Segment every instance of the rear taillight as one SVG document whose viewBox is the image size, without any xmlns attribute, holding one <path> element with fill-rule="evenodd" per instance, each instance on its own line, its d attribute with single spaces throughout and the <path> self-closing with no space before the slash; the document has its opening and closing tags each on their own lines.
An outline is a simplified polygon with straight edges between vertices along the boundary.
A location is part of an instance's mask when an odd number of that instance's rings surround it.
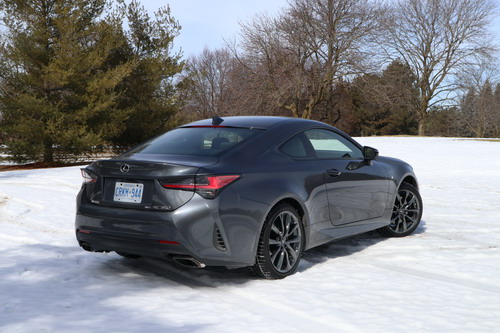
<svg viewBox="0 0 500 333">
<path fill-rule="evenodd" d="M 85 169 L 81 169 L 81 173 L 83 178 L 83 181 L 85 184 L 90 183 L 95 183 L 97 180 L 97 176 L 91 173 Z"/>
<path fill-rule="evenodd" d="M 162 187 L 169 189 L 174 189 L 191 191 L 195 192 L 204 198 L 208 199 L 212 199 L 216 197 L 221 190 L 228 185 L 233 182 L 240 178 L 240 175 L 223 175 L 219 176 L 198 176 L 194 179 L 192 178 L 186 179 L 182 179 L 170 182 L 162 182 Z"/>
</svg>

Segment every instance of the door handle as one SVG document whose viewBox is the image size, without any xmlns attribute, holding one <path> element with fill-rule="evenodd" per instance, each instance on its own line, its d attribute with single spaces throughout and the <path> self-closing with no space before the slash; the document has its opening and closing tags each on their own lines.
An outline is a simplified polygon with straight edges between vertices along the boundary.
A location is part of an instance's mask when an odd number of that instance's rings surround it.
<svg viewBox="0 0 500 333">
<path fill-rule="evenodd" d="M 329 176 L 334 177 L 338 176 L 342 173 L 339 170 L 335 169 L 327 169 L 326 172 Z"/>
</svg>

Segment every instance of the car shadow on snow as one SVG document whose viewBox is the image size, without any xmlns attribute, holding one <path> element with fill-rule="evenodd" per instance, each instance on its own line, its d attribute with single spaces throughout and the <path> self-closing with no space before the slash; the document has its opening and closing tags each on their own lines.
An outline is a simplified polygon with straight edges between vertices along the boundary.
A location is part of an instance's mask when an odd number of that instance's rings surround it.
<svg viewBox="0 0 500 333">
<path fill-rule="evenodd" d="M 229 270 L 222 267 L 209 267 L 202 269 L 184 269 L 171 262 L 164 260 L 144 258 L 134 260 L 123 258 L 114 253 L 102 254 L 85 252 L 77 246 L 59 246 L 43 244 L 30 244 L 10 248 L 0 251 L 0 256 L 3 260 L 0 266 L 0 293 L 2 297 L 0 304 L 0 331 L 28 331 L 36 325 L 38 330 L 66 332 L 76 327 L 84 327 L 93 332 L 107 332 L 111 326 L 109 318 L 126 318 L 125 322 L 111 324 L 115 331 L 127 332 L 142 331 L 163 331 L 192 332 L 201 328 L 205 329 L 209 323 L 196 324 L 192 323 L 180 326 L 159 317 L 154 313 L 143 313 L 139 304 L 129 304 L 139 295 L 157 290 L 186 290 L 225 287 L 238 287 L 260 279 L 252 275 L 247 268 Z M 366 250 L 378 243 L 389 240 L 375 232 L 367 233 L 322 245 L 304 252 L 298 271 L 302 273 L 315 268 L 318 264 L 330 261 L 334 265 L 335 259 L 352 255 Z M 426 229 L 424 220 L 414 234 L 406 240 L 411 243 L 411 237 L 419 237 Z M 177 301 L 184 301 L 182 291 Z"/>
<path fill-rule="evenodd" d="M 0 296 L 0 331 L 18 332 L 69 332 L 83 329 L 89 332 L 154 332 L 192 332 L 209 327 L 212 323 L 185 321 L 180 325 L 175 321 L 169 321 L 156 312 L 143 310 L 144 302 L 141 295 L 157 289 L 179 287 L 175 283 L 144 270 L 134 268 L 114 254 L 96 254 L 86 253 L 77 246 L 60 246 L 41 244 L 27 244 L 0 250 Z"/>
<path fill-rule="evenodd" d="M 179 284 L 192 288 L 216 288 L 223 285 L 241 285 L 253 280 L 258 280 L 258 278 L 252 274 L 248 268 L 228 269 L 224 267 L 207 267 L 200 269 L 182 267 L 169 260 L 156 259 L 152 258 L 128 259 L 123 258 L 123 264 L 135 271 L 140 271 L 154 274 L 158 276 Z"/>
<path fill-rule="evenodd" d="M 124 266 L 136 272 L 151 273 L 169 280 L 186 286 L 192 288 L 216 288 L 220 286 L 224 286 L 231 285 L 235 286 L 244 284 L 248 282 L 261 279 L 252 274 L 248 268 L 228 269 L 221 267 L 207 267 L 202 269 L 188 268 L 181 267 L 173 262 L 165 260 L 145 258 L 137 259 L 127 259 L 123 258 L 122 262 Z M 370 232 L 328 243 L 305 251 L 298 269 L 299 272 L 304 272 L 318 264 L 341 257 L 349 256 L 367 249 L 376 244 L 390 239 L 375 231 Z M 422 220 L 419 226 L 412 236 L 415 236 L 426 232 L 425 221 Z"/>
<path fill-rule="evenodd" d="M 302 260 L 298 269 L 299 272 L 304 272 L 312 268 L 316 265 L 330 260 L 355 254 L 370 248 L 370 247 L 382 242 L 392 239 L 382 235 L 377 231 L 375 230 L 370 232 L 365 233 L 339 240 L 330 242 L 308 250 L 303 253 Z M 426 232 L 426 222 L 423 219 L 413 234 L 403 238 L 410 238 L 422 234 Z"/>
<path fill-rule="evenodd" d="M 230 286 L 238 287 L 260 279 L 254 276 L 245 268 L 230 270 L 220 267 L 210 267 L 202 269 L 184 269 L 171 262 L 155 259 L 144 258 L 136 260 L 125 259 L 113 253 L 103 254 L 85 252 L 77 246 L 60 246 L 44 244 L 26 244 L 1 250 L 0 278 L 0 331 L 32 331 L 35 326 L 37 331 L 50 331 L 67 332 L 83 327 L 92 332 L 108 332 L 111 327 L 113 331 L 127 332 L 144 331 L 157 331 L 194 332 L 200 329 L 207 329 L 210 323 L 186 321 L 180 326 L 176 323 L 170 322 L 154 312 L 142 311 L 140 301 L 144 293 L 159 291 L 169 293 L 172 289 L 181 291 L 172 302 L 182 302 L 192 297 L 189 292 L 182 292 L 186 286 L 190 290 Z M 335 259 L 356 254 L 388 239 L 375 232 L 371 232 L 326 244 L 306 251 L 299 266 L 299 272 L 304 272 L 328 261 L 335 265 Z M 412 237 L 418 237 L 426 231 L 425 223 L 423 220 L 414 235 L 407 238 L 410 243 Z M 138 305 L 133 301 L 139 296 Z"/>
</svg>

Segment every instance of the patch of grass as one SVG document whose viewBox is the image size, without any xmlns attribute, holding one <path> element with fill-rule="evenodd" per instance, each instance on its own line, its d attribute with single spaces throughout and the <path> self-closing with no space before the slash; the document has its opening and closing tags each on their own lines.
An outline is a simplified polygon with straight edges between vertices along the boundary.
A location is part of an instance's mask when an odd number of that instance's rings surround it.
<svg viewBox="0 0 500 333">
<path fill-rule="evenodd" d="M 463 139 L 459 139 L 457 140 L 466 141 L 474 141 L 491 142 L 500 142 L 500 138 L 469 138 L 465 138 Z"/>
</svg>

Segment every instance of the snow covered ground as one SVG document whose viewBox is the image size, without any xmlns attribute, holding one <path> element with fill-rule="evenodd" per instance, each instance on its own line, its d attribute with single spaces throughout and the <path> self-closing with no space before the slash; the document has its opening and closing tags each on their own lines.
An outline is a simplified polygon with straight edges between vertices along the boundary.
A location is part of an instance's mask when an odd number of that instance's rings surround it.
<svg viewBox="0 0 500 333">
<path fill-rule="evenodd" d="M 404 239 L 385 239 L 374 232 L 306 251 L 296 275 L 280 281 L 265 281 L 252 277 L 245 269 L 229 271 L 221 268 L 184 271 L 168 263 L 152 259 L 126 260 L 115 254 L 96 254 L 83 252 L 75 241 L 73 227 L 76 195 L 81 183 L 79 167 L 23 171 L 0 172 L 0 332 L 249 332 L 413 332 L 500 332 L 500 142 L 477 141 L 443 138 L 359 138 L 360 143 L 378 148 L 382 155 L 398 157 L 412 163 L 419 178 L 424 205 L 423 222 L 415 234 Z"/>
</svg>

